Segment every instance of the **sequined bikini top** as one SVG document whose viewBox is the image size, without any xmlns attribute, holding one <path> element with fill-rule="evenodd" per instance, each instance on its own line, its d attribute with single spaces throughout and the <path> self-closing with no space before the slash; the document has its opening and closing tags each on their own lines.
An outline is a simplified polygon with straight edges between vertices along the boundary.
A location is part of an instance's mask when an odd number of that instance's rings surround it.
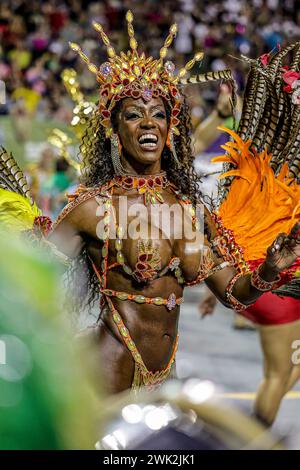
<svg viewBox="0 0 300 470">
<path fill-rule="evenodd" d="M 70 202 L 62 212 L 57 220 L 55 226 L 77 205 L 91 198 L 95 198 L 99 205 L 104 207 L 102 243 L 100 268 L 92 264 L 99 280 L 102 293 L 106 296 L 115 296 L 123 300 L 132 300 L 138 303 L 153 303 L 157 305 L 165 304 L 168 308 L 172 308 L 181 303 L 182 299 L 176 299 L 175 294 L 171 294 L 168 299 L 159 298 L 149 299 L 144 296 L 115 291 L 108 288 L 107 283 L 107 275 L 109 270 L 120 267 L 126 275 L 130 276 L 136 281 L 140 283 L 150 282 L 163 276 L 168 272 L 172 272 L 179 283 L 182 287 L 196 284 L 201 282 L 208 277 L 231 263 L 228 259 L 219 264 L 215 263 L 211 249 L 206 250 L 202 257 L 197 276 L 194 280 L 190 281 L 185 280 L 180 266 L 181 260 L 177 257 L 173 257 L 165 267 L 161 268 L 161 260 L 158 249 L 154 248 L 151 240 L 139 240 L 137 260 L 133 268 L 129 265 L 123 252 L 122 227 L 117 227 L 115 243 L 116 261 L 110 264 L 109 259 L 109 246 L 111 226 L 110 225 L 113 194 L 120 188 L 125 192 L 135 190 L 142 195 L 145 204 L 159 204 L 164 202 L 162 190 L 167 190 L 174 194 L 181 205 L 188 204 L 190 215 L 193 223 L 197 228 L 196 212 L 188 197 L 180 194 L 176 187 L 166 178 L 166 172 L 154 175 L 140 176 L 125 175 L 121 176 L 115 176 L 113 180 L 99 188 L 90 189 L 80 186 L 74 195 L 69 196 Z"/>
<path fill-rule="evenodd" d="M 165 171 L 157 175 L 137 176 L 117 176 L 107 185 L 101 188 L 101 191 L 96 198 L 98 204 L 104 205 L 104 224 L 101 272 L 97 272 L 99 277 L 105 285 L 108 271 L 116 267 L 121 267 L 125 274 L 133 277 L 135 281 L 142 283 L 149 282 L 165 275 L 171 270 L 180 285 L 191 285 L 200 282 L 217 270 L 221 269 L 229 263 L 222 263 L 216 266 L 210 249 L 206 250 L 201 259 L 201 265 L 196 279 L 189 282 L 184 279 L 180 264 L 181 262 L 179 257 L 173 257 L 166 266 L 162 269 L 159 250 L 153 246 L 152 240 L 138 240 L 137 246 L 138 250 L 137 259 L 133 268 L 130 266 L 123 252 L 123 228 L 117 226 L 115 243 L 116 257 L 116 262 L 109 264 L 106 260 L 108 257 L 110 233 L 110 214 L 112 203 L 112 196 L 116 188 L 121 188 L 125 191 L 131 191 L 135 190 L 143 196 L 144 204 L 159 204 L 165 202 L 161 192 L 166 189 L 175 195 L 181 205 L 185 204 L 189 205 L 189 211 L 194 227 L 198 228 L 198 223 L 195 210 L 188 197 L 180 195 L 175 186 L 167 180 Z"/>
</svg>

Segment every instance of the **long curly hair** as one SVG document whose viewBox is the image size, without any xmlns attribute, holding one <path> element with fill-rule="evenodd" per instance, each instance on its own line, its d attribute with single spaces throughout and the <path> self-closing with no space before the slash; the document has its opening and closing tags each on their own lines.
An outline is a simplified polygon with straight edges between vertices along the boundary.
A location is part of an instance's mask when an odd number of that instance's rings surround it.
<svg viewBox="0 0 300 470">
<path fill-rule="evenodd" d="M 176 164 L 169 148 L 165 146 L 162 154 L 161 167 L 167 174 L 168 180 L 176 186 L 180 193 L 188 196 L 193 204 L 201 203 L 204 199 L 200 189 L 200 177 L 194 169 L 194 157 L 191 138 L 192 128 L 189 107 L 182 92 L 183 100 L 180 116 L 180 124 L 178 125 L 179 135 L 174 137 L 174 142 L 179 164 Z M 99 122 L 99 116 L 96 112 L 91 119 L 83 137 L 80 149 L 83 160 L 83 169 L 80 181 L 85 186 L 90 188 L 102 186 L 113 178 L 115 173 L 112 162 L 110 140 L 106 138 L 103 127 Z M 94 272 L 85 249 L 74 261 L 69 271 L 68 277 L 76 287 L 77 307 L 81 310 L 87 308 L 91 309 L 100 295 L 99 288 L 99 282 Z M 121 101 L 113 109 L 111 119 L 114 130 L 117 130 L 117 116 L 120 109 Z M 170 120 L 170 108 L 165 103 L 168 125 Z M 78 285 L 80 290 L 78 293 Z"/>
</svg>

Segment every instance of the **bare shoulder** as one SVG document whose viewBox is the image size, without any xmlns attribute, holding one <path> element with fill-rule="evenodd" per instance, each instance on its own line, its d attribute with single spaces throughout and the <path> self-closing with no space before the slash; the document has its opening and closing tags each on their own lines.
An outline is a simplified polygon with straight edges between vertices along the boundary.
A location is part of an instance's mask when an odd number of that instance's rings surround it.
<svg viewBox="0 0 300 470">
<path fill-rule="evenodd" d="M 99 195 L 100 191 L 99 188 L 85 188 L 85 190 L 81 191 L 69 196 L 69 202 L 64 208 L 53 225 L 55 230 L 59 225 L 64 224 L 69 224 L 75 227 L 80 228 L 84 225 L 85 220 L 90 217 L 94 214 L 96 217 L 96 212 L 100 202 L 99 199 Z"/>
<path fill-rule="evenodd" d="M 65 207 L 55 222 L 49 235 L 49 240 L 63 253 L 72 258 L 78 255 L 89 238 L 95 238 L 96 234 L 97 218 L 97 211 L 98 203 L 96 198 L 99 193 L 99 189 L 84 190 L 79 194 L 77 193 L 69 198 L 70 202 Z"/>
</svg>

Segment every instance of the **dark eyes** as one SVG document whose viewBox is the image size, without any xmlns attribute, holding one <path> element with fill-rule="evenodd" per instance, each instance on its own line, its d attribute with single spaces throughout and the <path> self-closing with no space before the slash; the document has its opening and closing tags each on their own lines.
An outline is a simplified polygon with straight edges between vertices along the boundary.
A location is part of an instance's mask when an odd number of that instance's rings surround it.
<svg viewBox="0 0 300 470">
<path fill-rule="evenodd" d="M 166 117 L 165 113 L 161 111 L 159 112 L 157 112 L 154 116 L 159 118 L 161 119 L 165 119 Z"/>
<path fill-rule="evenodd" d="M 129 112 L 125 114 L 125 118 L 128 120 L 132 120 L 144 117 L 140 114 L 135 112 Z M 154 117 L 160 119 L 164 119 L 166 118 L 166 114 L 162 111 L 159 111 L 154 114 Z"/>
<path fill-rule="evenodd" d="M 128 120 L 139 118 L 141 116 L 138 114 L 133 112 L 131 113 L 127 113 L 125 114 L 125 118 Z"/>
</svg>

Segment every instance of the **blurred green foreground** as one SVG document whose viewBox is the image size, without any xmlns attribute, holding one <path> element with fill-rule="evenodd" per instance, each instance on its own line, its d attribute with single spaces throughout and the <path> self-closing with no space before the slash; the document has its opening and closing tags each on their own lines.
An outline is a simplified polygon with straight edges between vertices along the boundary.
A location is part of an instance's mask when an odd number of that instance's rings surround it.
<svg viewBox="0 0 300 470">
<path fill-rule="evenodd" d="M 19 241 L 0 235 L 0 449 L 84 449 L 93 448 L 99 428 L 96 419 L 96 400 L 88 387 L 82 370 L 79 356 L 74 349 L 74 343 L 67 323 L 63 321 L 59 307 L 63 302 L 62 293 L 59 287 L 61 280 L 58 267 L 48 260 L 45 254 Z"/>
</svg>

